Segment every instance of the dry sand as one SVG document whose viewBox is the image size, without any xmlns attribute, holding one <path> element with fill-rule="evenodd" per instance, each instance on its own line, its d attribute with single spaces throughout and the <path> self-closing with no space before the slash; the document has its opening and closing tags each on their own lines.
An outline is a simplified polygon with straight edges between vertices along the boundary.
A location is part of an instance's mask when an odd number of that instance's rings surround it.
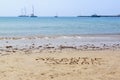
<svg viewBox="0 0 120 80">
<path fill-rule="evenodd" d="M 35 50 L 29 51 L 26 53 L 22 51 L 19 51 L 19 50 L 13 53 L 14 52 L 7 52 L 1 51 L 2 54 L 4 53 L 5 54 L 0 56 L 0 80 L 120 80 L 120 51 L 118 50 L 112 51 L 114 50 L 96 51 L 83 51 L 71 49 L 65 49 L 63 50 L 42 50 L 44 51 Z"/>
</svg>

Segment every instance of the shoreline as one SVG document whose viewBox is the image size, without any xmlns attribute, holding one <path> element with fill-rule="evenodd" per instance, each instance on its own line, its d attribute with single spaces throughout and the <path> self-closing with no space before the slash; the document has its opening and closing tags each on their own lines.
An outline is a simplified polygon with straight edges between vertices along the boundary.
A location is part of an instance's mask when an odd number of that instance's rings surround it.
<svg viewBox="0 0 120 80">
<path fill-rule="evenodd" d="M 7 49 L 11 48 L 24 49 L 22 48 L 29 49 L 45 49 L 43 48 L 48 49 L 61 49 L 68 48 L 80 50 L 105 50 L 110 49 L 114 50 L 116 49 L 120 49 L 120 35 L 109 35 L 105 34 L 107 35 L 81 35 L 77 36 L 79 35 L 61 36 L 36 36 L 20 37 L 10 37 L 0 38 L 0 49 Z"/>
<path fill-rule="evenodd" d="M 108 36 L 104 35 L 106 36 L 95 37 L 91 36 L 87 37 L 85 36 L 81 38 L 80 36 L 73 36 L 65 37 L 67 36 L 50 37 L 39 37 L 35 36 L 29 37 L 19 38 L 14 37 L 10 38 L 0 39 L 0 67 L 0 79 L 3 80 L 80 80 L 120 80 L 120 63 L 119 65 L 120 57 L 120 35 L 112 35 Z"/>
<path fill-rule="evenodd" d="M 92 37 L 97 37 L 95 38 L 100 37 L 109 37 L 113 38 L 111 37 L 116 38 L 120 38 L 120 33 L 116 33 L 118 34 L 82 34 L 68 35 L 37 35 L 29 36 L 31 35 L 27 36 L 0 36 L 0 40 L 7 39 L 20 39 L 24 38 L 29 39 L 42 38 L 40 39 L 45 38 L 80 38 L 81 37 L 82 38 L 89 37 L 87 38 Z"/>
</svg>

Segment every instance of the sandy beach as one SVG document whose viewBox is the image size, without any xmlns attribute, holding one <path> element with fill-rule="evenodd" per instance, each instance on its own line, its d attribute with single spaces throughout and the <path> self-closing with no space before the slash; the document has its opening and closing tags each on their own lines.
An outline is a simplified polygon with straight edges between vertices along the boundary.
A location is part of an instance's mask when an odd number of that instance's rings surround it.
<svg viewBox="0 0 120 80">
<path fill-rule="evenodd" d="M 65 37 L 53 38 L 33 38 L 35 37 L 30 38 L 26 37 L 27 38 L 1 38 L 0 41 L 1 42 L 0 47 L 0 80 L 120 80 L 120 48 L 119 37 L 114 36 L 116 37 L 110 38 L 112 37 L 107 36 L 107 38 L 103 36 L 97 37 L 84 37 L 82 38 L 77 36 L 77 38 L 75 37 L 67 37 L 63 36 Z"/>
<path fill-rule="evenodd" d="M 63 50 L 56 49 L 58 50 L 52 49 L 48 49 L 38 50 L 40 49 L 20 50 L 2 51 L 0 51 L 1 56 L 0 57 L 0 80 L 120 80 L 120 50 L 107 50 L 99 51 L 101 50 L 93 51 L 83 51 L 74 49 L 70 49 L 66 48 L 68 49 L 61 49 Z"/>
</svg>

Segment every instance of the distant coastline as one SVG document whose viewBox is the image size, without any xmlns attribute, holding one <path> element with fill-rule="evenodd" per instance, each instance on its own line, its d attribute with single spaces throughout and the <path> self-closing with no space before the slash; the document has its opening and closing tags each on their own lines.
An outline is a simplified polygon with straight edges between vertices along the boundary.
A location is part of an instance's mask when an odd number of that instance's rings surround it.
<svg viewBox="0 0 120 80">
<path fill-rule="evenodd" d="M 87 16 L 83 16 L 85 15 L 81 16 L 83 15 L 79 16 L 76 17 L 120 17 L 120 15 L 99 15 L 93 16 L 94 15 Z"/>
</svg>

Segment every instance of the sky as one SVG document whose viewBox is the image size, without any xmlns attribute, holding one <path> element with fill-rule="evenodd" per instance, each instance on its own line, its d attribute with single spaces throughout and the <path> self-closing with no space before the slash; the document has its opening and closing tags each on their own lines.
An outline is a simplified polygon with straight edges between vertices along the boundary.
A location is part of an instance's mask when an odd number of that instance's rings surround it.
<svg viewBox="0 0 120 80">
<path fill-rule="evenodd" d="M 32 11 L 32 6 L 34 6 L 35 11 L 35 15 L 42 16 L 55 16 L 56 14 L 60 16 L 70 16 L 87 15 L 97 14 L 102 15 L 115 15 L 120 14 L 120 0 L 0 0 L 0 16 L 17 16 L 21 14 L 21 10 L 25 7 L 26 9 L 27 15 L 30 15 Z"/>
</svg>

